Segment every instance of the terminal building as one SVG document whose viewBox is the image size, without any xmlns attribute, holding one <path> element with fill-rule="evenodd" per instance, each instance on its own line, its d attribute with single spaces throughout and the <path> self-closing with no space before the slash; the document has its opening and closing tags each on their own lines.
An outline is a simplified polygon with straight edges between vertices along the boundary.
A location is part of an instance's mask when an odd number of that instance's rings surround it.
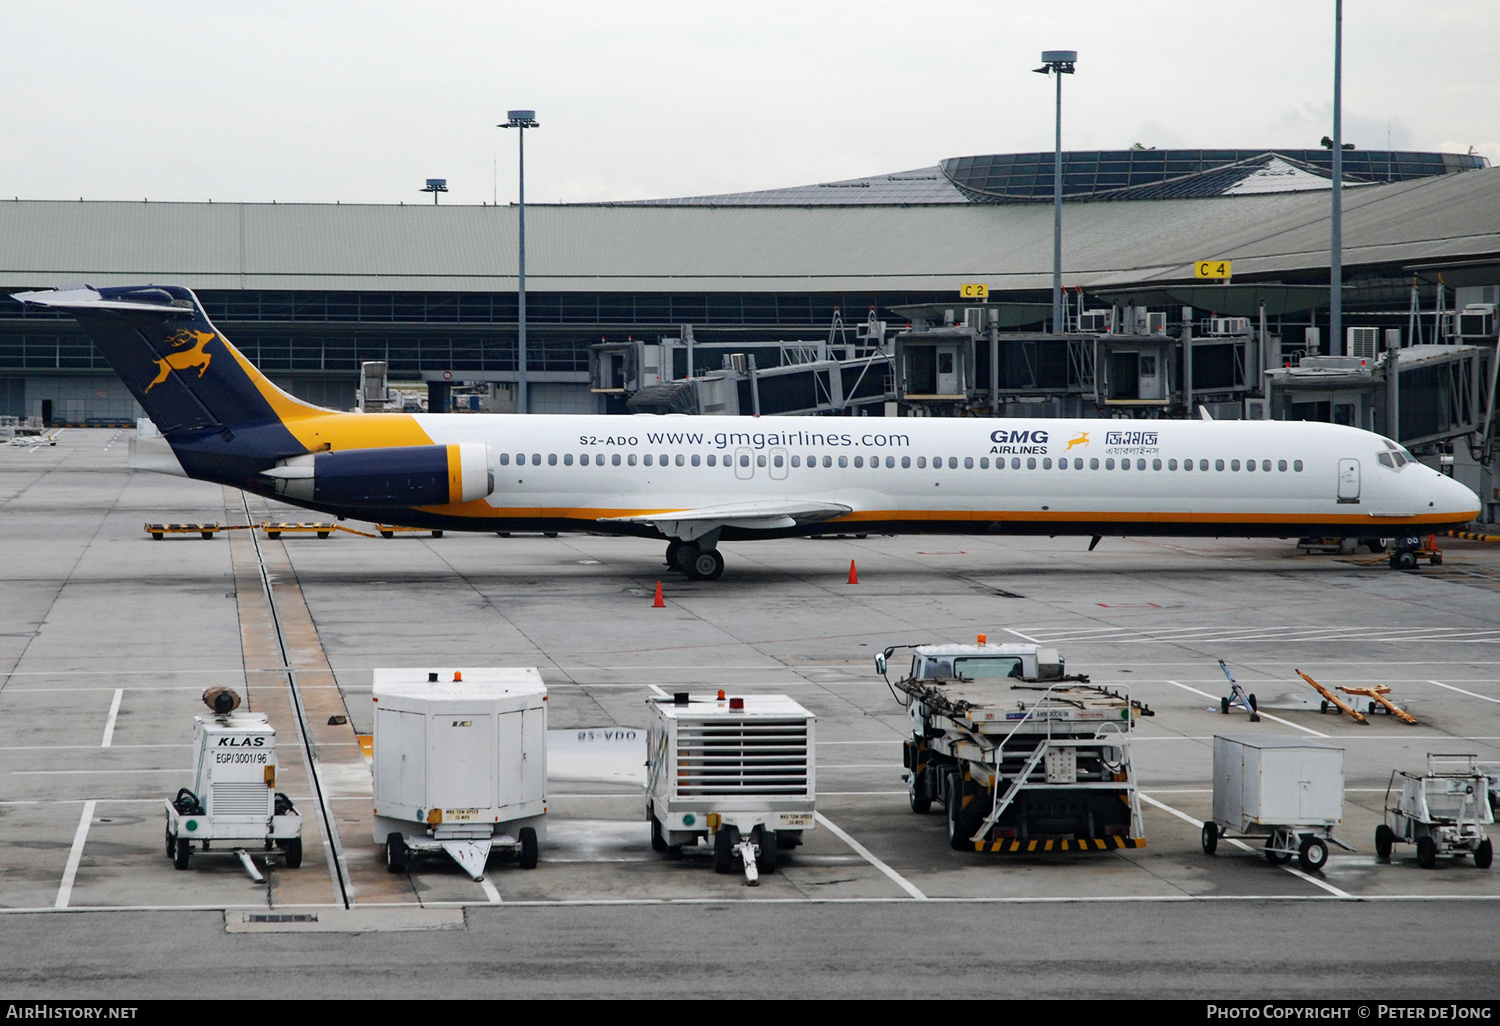
<svg viewBox="0 0 1500 1026">
<path fill-rule="evenodd" d="M 1467 462 L 1488 463 L 1500 276 L 1500 175 L 1477 155 L 1370 151 L 1344 153 L 1343 339 L 1328 338 L 1330 150 L 1132 150 L 1064 153 L 1063 244 L 1067 323 L 1051 325 L 1052 153 L 961 156 L 924 169 L 748 193 L 595 204 L 531 205 L 528 211 L 527 376 L 531 412 L 814 413 L 836 415 L 1188 416 L 1305 418 L 1353 423 Z M 309 401 L 344 409 L 372 401 L 360 373 L 418 386 L 428 407 L 513 410 L 517 366 L 517 210 L 510 206 L 76 202 L 0 200 L 0 291 L 163 282 L 195 288 L 221 330 L 276 382 Z M 129 423 L 139 411 L 88 340 L 69 320 L 0 300 L 0 414 L 70 424 Z M 1195 280 L 1198 260 L 1232 260 L 1230 282 Z M 1487 474 L 1470 482 L 1488 502 L 1500 501 Z M 961 288 L 987 285 L 988 299 L 963 298 Z"/>
</svg>

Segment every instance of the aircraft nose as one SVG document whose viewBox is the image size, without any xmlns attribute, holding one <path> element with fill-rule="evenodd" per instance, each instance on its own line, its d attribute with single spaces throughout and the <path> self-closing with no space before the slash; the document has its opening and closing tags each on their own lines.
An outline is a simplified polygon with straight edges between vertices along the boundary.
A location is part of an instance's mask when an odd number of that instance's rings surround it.
<svg viewBox="0 0 1500 1026">
<path fill-rule="evenodd" d="M 1436 501 L 1439 508 L 1460 515 L 1466 515 L 1471 519 L 1477 519 L 1481 511 L 1481 503 L 1477 493 L 1459 481 L 1440 475 L 1442 487 L 1439 492 L 1439 497 Z"/>
</svg>

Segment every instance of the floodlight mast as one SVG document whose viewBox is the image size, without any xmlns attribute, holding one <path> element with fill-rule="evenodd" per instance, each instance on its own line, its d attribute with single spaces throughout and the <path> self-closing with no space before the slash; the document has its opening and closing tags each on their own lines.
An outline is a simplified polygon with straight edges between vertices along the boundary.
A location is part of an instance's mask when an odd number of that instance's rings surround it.
<svg viewBox="0 0 1500 1026">
<path fill-rule="evenodd" d="M 533 110 L 512 110 L 507 112 L 508 122 L 496 126 L 502 128 L 515 128 L 519 130 L 519 184 L 518 223 L 519 254 L 518 261 L 518 335 L 516 413 L 529 413 L 526 370 L 527 360 L 525 281 L 525 216 L 524 193 L 524 129 L 540 127 Z"/>
<path fill-rule="evenodd" d="M 1063 316 L 1062 280 L 1062 159 L 1061 136 L 1061 89 L 1062 75 L 1074 73 L 1077 59 L 1077 51 L 1065 50 L 1051 50 L 1042 52 L 1042 67 L 1033 70 L 1036 74 L 1056 74 L 1056 124 L 1054 166 L 1054 237 L 1052 327 L 1053 333 L 1062 334 L 1066 329 Z"/>
<path fill-rule="evenodd" d="M 1342 168 L 1341 99 L 1342 0 L 1335 0 L 1335 35 L 1332 158 L 1331 174 L 1332 182 L 1330 258 L 1330 328 L 1329 355 L 1337 355 L 1343 351 L 1342 326 L 1342 237 L 1341 214 Z"/>
<path fill-rule="evenodd" d="M 438 205 L 438 194 L 447 192 L 448 191 L 445 179 L 426 179 L 426 187 L 418 191 L 433 193 L 434 205 Z"/>
</svg>

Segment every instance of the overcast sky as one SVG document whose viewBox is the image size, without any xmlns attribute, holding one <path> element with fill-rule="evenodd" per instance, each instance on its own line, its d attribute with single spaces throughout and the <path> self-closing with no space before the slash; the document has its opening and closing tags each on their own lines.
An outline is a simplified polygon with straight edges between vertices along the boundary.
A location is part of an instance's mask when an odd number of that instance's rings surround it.
<svg viewBox="0 0 1500 1026">
<path fill-rule="evenodd" d="M 513 202 L 516 196 L 516 133 L 495 128 L 508 108 L 535 108 L 542 128 L 527 133 L 528 201 L 570 202 L 679 196 L 791 186 L 929 166 L 948 156 L 1052 149 L 1052 83 L 1032 73 L 1042 49 L 1078 49 L 1078 74 L 1064 81 L 1064 147 L 1312 148 L 1331 130 L 1334 0 L 1255 0 L 1251 3 L 1078 0 L 1004 2 L 841 0 L 706 2 L 318 2 L 11 2 L 4 5 L 5 58 L 0 63 L 0 195 L 8 198 L 397 203 L 431 201 L 418 191 L 429 176 L 448 179 L 447 203 Z M 1360 147 L 1477 152 L 1500 164 L 1500 3 L 1348 0 L 1344 36 L 1344 138 Z"/>
</svg>

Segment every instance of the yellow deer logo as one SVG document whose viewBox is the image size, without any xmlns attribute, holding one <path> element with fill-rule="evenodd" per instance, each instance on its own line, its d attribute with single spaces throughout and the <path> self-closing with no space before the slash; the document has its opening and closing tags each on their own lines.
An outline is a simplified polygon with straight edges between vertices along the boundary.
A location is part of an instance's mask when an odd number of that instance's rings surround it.
<svg viewBox="0 0 1500 1026">
<path fill-rule="evenodd" d="M 172 370 L 184 371 L 196 367 L 201 378 L 208 368 L 212 356 L 204 351 L 206 344 L 215 338 L 214 334 L 187 329 L 167 340 L 175 347 L 185 346 L 196 340 L 192 348 L 169 354 L 165 357 L 154 361 L 158 369 L 157 377 L 143 390 L 148 393 L 155 385 L 165 381 Z"/>
<path fill-rule="evenodd" d="M 1078 436 L 1070 440 L 1065 448 L 1065 452 L 1070 450 L 1076 445 L 1087 445 L 1089 441 L 1089 437 L 1088 433 L 1079 433 Z"/>
</svg>

